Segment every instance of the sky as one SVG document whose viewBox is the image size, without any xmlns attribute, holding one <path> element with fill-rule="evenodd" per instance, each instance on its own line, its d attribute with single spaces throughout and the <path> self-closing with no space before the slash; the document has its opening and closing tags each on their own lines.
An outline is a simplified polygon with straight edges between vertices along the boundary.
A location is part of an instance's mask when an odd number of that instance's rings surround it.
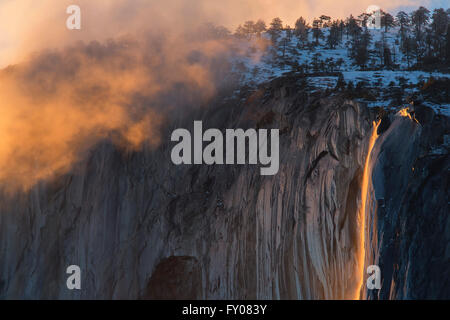
<svg viewBox="0 0 450 320">
<path fill-rule="evenodd" d="M 345 18 L 351 13 L 355 15 L 365 11 L 368 6 L 375 4 L 390 12 L 401 10 L 411 11 L 422 4 L 431 9 L 439 7 L 448 7 L 448 0 L 354 0 L 350 1 L 322 0 L 166 0 L 70 0 L 0 0 L 0 67 L 20 61 L 31 52 L 72 43 L 79 40 L 103 39 L 125 33 L 160 25 L 162 21 L 184 28 L 189 24 L 203 20 L 225 25 L 233 31 L 238 24 L 250 19 L 255 20 L 261 18 L 268 22 L 275 16 L 280 16 L 286 24 L 293 25 L 298 16 L 303 16 L 309 21 L 323 13 L 334 18 Z M 71 4 L 76 4 L 81 7 L 82 17 L 82 32 L 70 32 L 65 31 L 66 7 Z"/>
</svg>

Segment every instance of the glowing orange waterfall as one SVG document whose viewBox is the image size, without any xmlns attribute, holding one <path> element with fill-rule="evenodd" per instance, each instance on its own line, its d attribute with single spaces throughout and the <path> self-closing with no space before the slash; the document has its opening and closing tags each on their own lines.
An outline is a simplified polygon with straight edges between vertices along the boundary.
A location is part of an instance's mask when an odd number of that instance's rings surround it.
<svg viewBox="0 0 450 320">
<path fill-rule="evenodd" d="M 354 294 L 353 299 L 358 300 L 360 299 L 361 291 L 363 285 L 364 275 L 365 258 L 366 224 L 366 205 L 371 173 L 370 162 L 371 154 L 375 143 L 378 137 L 377 130 L 379 125 L 381 121 L 373 122 L 373 126 L 369 144 L 367 156 L 365 162 L 361 190 L 361 205 L 359 209 L 358 215 L 359 227 L 359 233 L 357 259 L 357 270 L 358 284 L 356 288 L 356 292 Z"/>
</svg>

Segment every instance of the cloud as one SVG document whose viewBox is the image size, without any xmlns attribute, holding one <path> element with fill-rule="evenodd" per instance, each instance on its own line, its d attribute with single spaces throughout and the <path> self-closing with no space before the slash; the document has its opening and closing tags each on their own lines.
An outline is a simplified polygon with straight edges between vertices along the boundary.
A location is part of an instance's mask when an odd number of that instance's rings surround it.
<svg viewBox="0 0 450 320">
<path fill-rule="evenodd" d="M 337 18 L 362 12 L 374 1 L 296 0 L 163 0 L 73 0 L 3 0 L 0 4 L 0 64 L 14 64 L 0 73 L 0 184 L 11 189 L 27 189 L 38 181 L 69 170 L 92 146 L 104 139 L 110 139 L 127 148 L 138 149 L 144 144 L 156 147 L 161 140 L 160 129 L 171 110 L 184 110 L 203 103 L 214 95 L 223 78 L 229 55 L 239 54 L 229 40 L 216 39 L 203 24 L 209 22 L 233 27 L 248 19 L 262 18 L 267 21 L 278 15 L 291 25 L 300 15 L 311 19 L 325 13 Z M 66 29 L 66 6 L 75 3 L 81 7 L 82 24 L 80 32 Z M 389 9 L 402 5 L 414 5 L 420 2 L 412 0 L 385 0 L 374 3 Z"/>
<path fill-rule="evenodd" d="M 160 131 L 166 117 L 175 110 L 179 113 L 204 103 L 214 95 L 221 78 L 221 70 L 229 70 L 226 66 L 227 57 L 231 53 L 226 39 L 220 40 L 207 34 L 209 29 L 203 27 L 203 33 L 196 32 L 194 36 L 185 29 L 163 29 L 153 28 L 137 30 L 136 35 L 121 35 L 112 40 L 69 43 L 62 49 L 51 49 L 38 52 L 17 65 L 11 66 L 0 72 L 0 186 L 9 190 L 28 189 L 40 180 L 51 178 L 56 174 L 66 172 L 96 144 L 104 139 L 110 139 L 124 149 L 138 150 L 144 145 L 155 148 L 161 140 Z"/>
</svg>

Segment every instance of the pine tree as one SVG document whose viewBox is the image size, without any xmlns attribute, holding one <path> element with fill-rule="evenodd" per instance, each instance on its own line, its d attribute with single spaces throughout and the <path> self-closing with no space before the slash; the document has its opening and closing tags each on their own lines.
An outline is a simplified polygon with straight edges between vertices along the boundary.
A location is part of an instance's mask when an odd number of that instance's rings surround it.
<svg viewBox="0 0 450 320">
<path fill-rule="evenodd" d="M 360 19 L 361 25 L 363 28 L 367 28 L 367 23 L 371 15 L 365 12 L 363 13 L 362 14 L 358 16 L 359 21 Z"/>
<path fill-rule="evenodd" d="M 320 28 L 321 23 L 320 20 L 316 19 L 313 22 L 313 26 L 312 30 L 313 36 L 315 39 L 315 45 L 317 45 L 319 44 L 319 40 L 322 36 L 323 34 Z"/>
<path fill-rule="evenodd" d="M 281 31 L 283 28 L 282 20 L 278 17 L 275 17 L 270 24 L 270 30 L 272 30 Z"/>
<path fill-rule="evenodd" d="M 305 19 L 302 17 L 296 20 L 294 33 L 299 39 L 302 43 L 304 46 L 308 41 L 308 26 Z"/>
<path fill-rule="evenodd" d="M 262 20 L 260 19 L 255 23 L 254 28 L 254 29 L 258 36 L 259 37 L 261 36 L 262 32 L 266 31 L 266 23 Z"/>
<path fill-rule="evenodd" d="M 430 11 L 426 8 L 422 6 L 417 9 L 418 10 L 412 12 L 411 17 L 411 21 L 415 28 L 416 33 L 420 35 L 422 32 L 426 24 L 428 23 L 429 19 Z"/>
<path fill-rule="evenodd" d="M 246 34 L 245 35 L 245 31 L 242 25 L 239 25 L 236 30 L 235 32 L 235 36 L 239 38 L 245 38 Z"/>
<path fill-rule="evenodd" d="M 274 18 L 270 24 L 269 33 L 271 36 L 273 44 L 274 43 L 276 43 L 276 41 L 280 35 L 281 32 L 283 28 L 282 21 L 280 18 L 276 17 L 277 18 Z"/>
<path fill-rule="evenodd" d="M 369 53 L 368 49 L 370 45 L 371 41 L 371 37 L 370 33 L 367 28 L 363 33 L 359 32 L 352 37 L 350 55 L 354 60 L 356 65 L 360 66 L 363 69 L 365 69 L 369 58 Z"/>
<path fill-rule="evenodd" d="M 320 52 L 316 52 L 313 57 L 311 62 L 313 70 L 314 73 L 318 73 L 320 71 L 321 59 L 320 61 L 321 54 Z"/>
<path fill-rule="evenodd" d="M 416 47 L 417 45 L 415 40 L 411 37 L 407 35 L 402 43 L 402 50 L 406 58 L 407 62 L 408 70 L 411 66 L 411 61 L 413 57 L 414 52 L 416 51 Z"/>
<path fill-rule="evenodd" d="M 424 34 L 426 25 L 428 24 L 430 12 L 429 10 L 422 6 L 415 11 L 411 12 L 411 21 L 414 28 L 415 38 L 416 44 L 415 48 L 416 52 L 416 58 L 417 62 L 422 61 L 424 54 L 424 47 L 425 47 L 424 43 L 425 39 Z"/>
<path fill-rule="evenodd" d="M 403 42 L 407 34 L 410 23 L 410 20 L 408 14 L 403 11 L 399 11 L 396 16 L 398 25 L 399 25 L 399 33 L 401 41 L 402 42 Z"/>
<path fill-rule="evenodd" d="M 383 65 L 384 49 L 384 45 L 382 41 L 376 41 L 374 45 L 377 58 L 379 58 L 380 67 L 384 66 Z"/>
<path fill-rule="evenodd" d="M 391 14 L 384 12 L 382 12 L 381 19 L 381 26 L 385 28 L 385 32 L 388 32 L 389 28 L 394 26 L 395 25 L 395 21 L 393 16 Z"/>
<path fill-rule="evenodd" d="M 339 39 L 340 43 L 343 39 L 343 35 L 345 30 L 345 22 L 342 20 L 340 20 L 339 23 L 339 35 L 340 41 Z"/>
<path fill-rule="evenodd" d="M 331 19 L 331 17 L 324 15 L 322 15 L 319 17 L 320 23 L 319 27 L 321 28 L 325 28 L 329 26 L 330 25 L 328 25 Z"/>
<path fill-rule="evenodd" d="M 288 24 L 285 28 L 286 32 L 286 37 L 288 41 L 291 41 L 292 31 L 291 27 Z"/>
<path fill-rule="evenodd" d="M 440 8 L 441 9 L 435 9 L 432 16 L 431 29 L 432 30 L 431 41 L 434 48 L 434 53 L 437 59 L 441 61 L 445 61 L 445 51 L 446 35 L 448 27 L 450 20 L 447 14 L 444 9 Z"/>
<path fill-rule="evenodd" d="M 255 34 L 255 23 L 252 21 L 246 21 L 243 26 L 243 31 L 246 37 L 251 38 L 253 34 L 254 32 Z"/>
<path fill-rule="evenodd" d="M 339 26 L 337 21 L 333 21 L 330 28 L 328 37 L 327 38 L 327 43 L 330 49 L 334 49 L 339 43 Z"/>
<path fill-rule="evenodd" d="M 384 66 L 389 68 L 390 67 L 392 66 L 392 58 L 391 51 L 389 47 L 390 46 L 384 46 L 383 58 L 384 60 Z"/>
<path fill-rule="evenodd" d="M 335 88 L 336 90 L 340 90 L 344 89 L 346 84 L 342 73 L 339 73 L 337 83 Z"/>
<path fill-rule="evenodd" d="M 350 35 L 352 37 L 359 36 L 361 32 L 361 28 L 358 24 L 357 20 L 352 16 L 354 15 L 350 15 L 350 16 L 347 20 L 346 26 L 347 30 L 347 39 Z"/>
</svg>

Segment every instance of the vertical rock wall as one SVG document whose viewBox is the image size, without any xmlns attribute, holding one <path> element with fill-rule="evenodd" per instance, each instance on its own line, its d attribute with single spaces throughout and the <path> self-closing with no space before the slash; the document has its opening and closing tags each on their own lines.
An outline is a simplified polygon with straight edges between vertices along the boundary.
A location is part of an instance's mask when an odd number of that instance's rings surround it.
<svg viewBox="0 0 450 320">
<path fill-rule="evenodd" d="M 0 207 L 0 298 L 90 298 L 119 299 L 156 297 L 152 285 L 163 288 L 165 278 L 173 278 L 171 283 L 185 283 L 177 292 L 176 285 L 161 296 L 167 297 L 183 297 L 186 292 L 198 298 L 291 299 L 347 298 L 354 289 L 355 249 L 354 244 L 357 232 L 355 216 L 358 205 L 360 177 L 366 154 L 367 135 L 371 128 L 369 111 L 355 103 L 338 98 L 321 99 L 307 95 L 293 80 L 282 80 L 254 93 L 237 105 L 224 104 L 198 113 L 168 126 L 167 142 L 172 128 L 179 127 L 191 128 L 193 120 L 203 120 L 204 127 L 230 128 L 280 128 L 280 170 L 276 176 L 261 176 L 258 166 L 243 165 L 229 166 L 174 166 L 170 160 L 170 143 L 165 143 L 157 150 L 126 154 L 107 142 L 98 146 L 68 174 L 37 185 L 31 190 L 13 195 L 1 195 Z M 65 269 L 70 264 L 80 265 L 82 272 L 82 290 L 67 291 Z M 167 264 L 171 261 L 178 261 L 171 270 Z"/>
<path fill-rule="evenodd" d="M 449 187 L 450 183 L 449 174 L 450 162 L 448 150 L 449 146 L 444 142 L 450 131 L 450 123 L 447 117 L 435 114 L 429 107 L 417 106 L 411 116 L 392 115 L 386 120 L 389 124 L 387 129 L 378 140 L 375 149 L 376 157 L 372 159 L 373 171 L 372 210 L 370 215 L 374 222 L 370 235 L 371 240 L 367 258 L 380 266 L 382 277 L 382 288 L 368 293 L 369 297 L 375 299 L 450 299 L 448 270 L 450 270 L 450 250 Z"/>
</svg>

